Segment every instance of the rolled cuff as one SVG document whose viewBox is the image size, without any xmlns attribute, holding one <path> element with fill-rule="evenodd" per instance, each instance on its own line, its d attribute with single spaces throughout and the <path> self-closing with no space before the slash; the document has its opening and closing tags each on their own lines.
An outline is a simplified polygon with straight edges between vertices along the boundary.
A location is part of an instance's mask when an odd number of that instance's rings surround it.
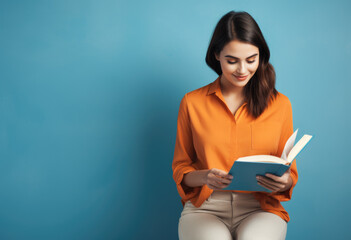
<svg viewBox="0 0 351 240">
<path fill-rule="evenodd" d="M 293 172 L 291 172 L 290 175 L 292 179 L 292 186 L 284 192 L 274 193 L 273 197 L 280 201 L 289 201 L 291 199 L 292 195 L 293 189 L 295 186 L 297 182 L 297 178 Z"/>
<path fill-rule="evenodd" d="M 185 202 L 196 196 L 199 192 L 201 188 L 199 187 L 189 187 L 182 184 L 182 180 L 183 180 L 185 174 L 191 172 L 198 170 L 191 166 L 185 166 L 187 167 L 183 167 L 177 171 L 174 176 L 174 180 L 175 180 L 178 192 L 183 201 L 184 202 Z"/>
</svg>

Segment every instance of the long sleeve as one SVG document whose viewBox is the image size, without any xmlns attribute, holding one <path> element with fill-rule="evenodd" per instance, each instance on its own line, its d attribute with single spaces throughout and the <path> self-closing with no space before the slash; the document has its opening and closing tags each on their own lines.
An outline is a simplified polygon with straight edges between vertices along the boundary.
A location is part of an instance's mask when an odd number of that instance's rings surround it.
<svg viewBox="0 0 351 240">
<path fill-rule="evenodd" d="M 286 109 L 282 126 L 281 135 L 279 143 L 278 152 L 278 156 L 280 157 L 283 151 L 285 144 L 289 138 L 293 133 L 293 119 L 291 102 L 289 101 Z M 280 201 L 287 201 L 291 199 L 293 190 L 298 180 L 298 176 L 296 163 L 296 159 L 294 159 L 292 163 L 290 168 L 291 170 L 290 174 L 293 182 L 291 188 L 283 192 L 279 193 L 275 193 L 274 192 L 273 197 Z"/>
<path fill-rule="evenodd" d="M 196 161 L 196 153 L 193 144 L 193 139 L 192 135 L 189 115 L 187 105 L 187 93 L 181 100 L 178 114 L 177 125 L 177 130 L 175 147 L 173 161 L 172 166 L 173 174 L 173 178 L 176 184 L 179 193 L 181 197 L 183 202 L 188 200 L 197 195 L 201 188 L 191 188 L 184 185 L 182 183 L 183 178 L 185 174 L 196 170 L 192 164 Z"/>
</svg>

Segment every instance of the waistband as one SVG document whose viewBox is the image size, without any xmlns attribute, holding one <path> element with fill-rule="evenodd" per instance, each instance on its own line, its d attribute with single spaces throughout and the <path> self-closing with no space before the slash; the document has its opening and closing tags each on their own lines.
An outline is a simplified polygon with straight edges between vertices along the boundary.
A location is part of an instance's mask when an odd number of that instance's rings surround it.
<svg viewBox="0 0 351 240">
<path fill-rule="evenodd" d="M 209 198 L 221 200 L 227 201 L 231 201 L 235 199 L 255 199 L 254 195 L 252 193 L 236 192 L 228 191 L 214 190 L 212 194 L 211 194 Z"/>
</svg>

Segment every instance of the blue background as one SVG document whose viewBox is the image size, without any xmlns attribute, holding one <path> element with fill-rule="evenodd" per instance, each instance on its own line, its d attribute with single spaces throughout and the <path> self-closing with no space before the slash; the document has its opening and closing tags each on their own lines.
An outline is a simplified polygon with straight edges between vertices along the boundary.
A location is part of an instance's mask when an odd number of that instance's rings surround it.
<svg viewBox="0 0 351 240">
<path fill-rule="evenodd" d="M 299 128 L 298 139 L 305 133 L 315 135 L 309 146 L 297 158 L 299 179 L 291 201 L 284 204 L 290 215 L 287 239 L 350 239 L 351 192 L 349 175 L 351 164 L 348 152 L 350 131 L 350 84 L 351 31 L 349 27 L 351 4 L 347 1 L 169 1 L 71 1 L 2 1 L 0 3 L 0 239 L 177 239 L 178 220 L 182 207 L 172 176 L 171 166 L 176 132 L 176 121 L 180 100 L 185 93 L 215 81 L 217 75 L 206 66 L 204 59 L 212 32 L 219 18 L 230 10 L 247 11 L 257 20 L 271 50 L 271 61 L 277 73 L 277 89 L 289 97 L 293 107 L 294 129 Z"/>
</svg>

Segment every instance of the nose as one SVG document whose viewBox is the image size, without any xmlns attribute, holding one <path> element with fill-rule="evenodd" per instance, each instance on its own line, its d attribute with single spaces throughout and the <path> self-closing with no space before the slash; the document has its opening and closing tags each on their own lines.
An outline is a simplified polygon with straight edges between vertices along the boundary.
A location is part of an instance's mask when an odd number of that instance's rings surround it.
<svg viewBox="0 0 351 240">
<path fill-rule="evenodd" d="M 244 62 L 240 62 L 239 67 L 238 65 L 237 73 L 240 75 L 244 74 L 245 72 L 246 74 L 246 66 Z"/>
</svg>

